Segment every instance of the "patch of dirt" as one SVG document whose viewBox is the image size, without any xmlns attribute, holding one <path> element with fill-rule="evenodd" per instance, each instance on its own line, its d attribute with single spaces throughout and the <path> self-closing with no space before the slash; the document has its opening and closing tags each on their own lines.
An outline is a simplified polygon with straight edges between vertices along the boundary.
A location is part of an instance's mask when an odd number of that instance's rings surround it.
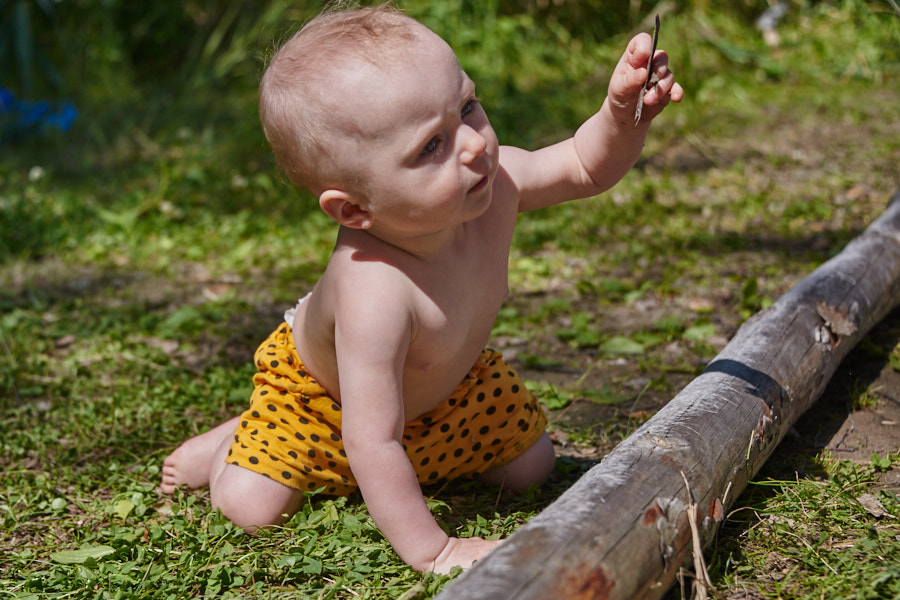
<svg viewBox="0 0 900 600">
<path fill-rule="evenodd" d="M 900 447 L 900 405 L 896 399 L 883 391 L 886 387 L 896 393 L 900 376 L 895 370 L 888 366 L 884 368 L 879 376 L 869 387 L 869 391 L 877 390 L 877 404 L 873 406 L 849 411 L 844 420 L 839 420 L 840 415 L 833 415 L 833 424 L 839 424 L 838 430 L 824 443 L 824 448 L 840 458 L 860 463 L 867 463 L 873 453 L 883 456 L 897 452 Z"/>
</svg>

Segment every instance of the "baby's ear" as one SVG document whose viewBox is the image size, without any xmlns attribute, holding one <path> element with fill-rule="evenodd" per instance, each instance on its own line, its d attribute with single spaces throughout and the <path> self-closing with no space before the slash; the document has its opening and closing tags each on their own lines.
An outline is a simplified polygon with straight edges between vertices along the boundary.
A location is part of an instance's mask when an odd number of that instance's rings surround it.
<svg viewBox="0 0 900 600">
<path fill-rule="evenodd" d="M 347 227 L 357 229 L 367 229 L 371 227 L 372 221 L 370 213 L 359 205 L 352 196 L 346 192 L 336 189 L 327 189 L 319 195 L 319 204 L 323 211 L 338 223 Z"/>
</svg>

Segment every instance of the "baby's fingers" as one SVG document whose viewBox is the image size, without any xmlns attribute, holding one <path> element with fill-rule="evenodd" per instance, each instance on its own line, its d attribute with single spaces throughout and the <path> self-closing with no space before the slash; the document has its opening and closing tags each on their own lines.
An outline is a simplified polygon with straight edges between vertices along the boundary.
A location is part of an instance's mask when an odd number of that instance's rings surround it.
<svg viewBox="0 0 900 600">
<path fill-rule="evenodd" d="M 682 86 L 675 81 L 674 75 L 667 65 L 667 60 L 659 63 L 655 59 L 653 69 L 655 76 L 655 83 L 648 90 L 645 95 L 644 100 L 645 104 L 652 106 L 664 102 L 672 101 L 679 102 L 683 99 L 684 93 Z M 658 52 L 657 59 L 661 58 Z"/>
<path fill-rule="evenodd" d="M 652 39 L 647 33 L 639 33 L 631 39 L 617 67 L 616 72 L 624 76 L 624 92 L 628 93 L 640 89 L 645 83 L 647 79 L 647 65 L 652 46 Z"/>
<path fill-rule="evenodd" d="M 450 538 L 447 545 L 435 560 L 431 570 L 437 573 L 448 574 L 454 566 L 459 566 L 465 569 L 469 568 L 473 563 L 486 555 L 500 544 L 503 540 L 486 540 L 476 537 L 471 538 Z"/>
</svg>

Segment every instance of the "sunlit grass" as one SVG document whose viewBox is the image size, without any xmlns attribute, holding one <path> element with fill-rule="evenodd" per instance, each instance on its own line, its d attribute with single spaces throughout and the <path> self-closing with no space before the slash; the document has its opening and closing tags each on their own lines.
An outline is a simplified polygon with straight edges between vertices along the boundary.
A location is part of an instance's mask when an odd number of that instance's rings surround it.
<svg viewBox="0 0 900 600">
<path fill-rule="evenodd" d="M 819 459 L 820 474 L 787 481 L 763 480 L 755 484 L 739 501 L 728 522 L 729 535 L 722 535 L 713 568 L 715 585 L 734 590 L 753 590 L 767 598 L 895 598 L 900 592 L 900 569 L 894 559 L 900 552 L 900 500 L 894 491 L 876 485 L 880 472 L 900 467 L 900 456 L 874 457 L 872 464 L 864 466 L 838 461 L 826 455 Z"/>
<path fill-rule="evenodd" d="M 160 462 L 178 443 L 245 408 L 250 386 L 252 351 L 286 307 L 311 286 L 329 258 L 335 229 L 308 195 L 291 189 L 276 170 L 259 130 L 254 104 L 255 69 L 243 65 L 214 99 L 146 97 L 126 88 L 108 114 L 84 112 L 70 136 L 34 141 L 0 157 L 0 410 L 6 431 L 0 442 L 0 588 L 14 597 L 107 597 L 180 598 L 218 593 L 243 597 L 431 597 L 448 578 L 416 575 L 393 555 L 357 500 L 333 502 L 316 498 L 286 526 L 249 537 L 209 511 L 204 492 L 180 493 L 170 500 L 155 493 Z M 610 374 L 603 384 L 528 382 L 549 409 L 562 412 L 579 400 L 617 416 L 573 427 L 560 416 L 551 427 L 573 445 L 605 450 L 625 437 L 650 415 L 637 405 L 651 393 L 671 395 L 716 353 L 713 343 L 837 251 L 878 214 L 898 183 L 900 21 L 873 2 L 797 4 L 780 27 L 781 45 L 771 50 L 744 16 L 699 3 L 664 14 L 660 41 L 688 95 L 655 123 L 642 160 L 618 187 L 603 196 L 521 216 L 510 262 L 511 297 L 498 319 L 494 336 L 539 341 L 519 353 L 517 363 L 538 373 L 569 368 L 568 358 L 539 351 L 542 337 L 596 368 L 623 363 L 639 375 L 637 383 Z M 771 597 L 896 594 L 896 576 L 877 558 L 895 552 L 890 521 L 861 513 L 853 499 L 872 485 L 875 469 L 823 462 L 828 478 L 763 484 L 736 505 L 751 507 L 734 515 L 725 549 L 713 554 L 719 588 L 759 588 Z M 532 15 L 493 13 L 494 3 L 473 4 L 463 13 L 444 2 L 407 2 L 409 9 L 451 40 L 473 78 L 502 141 L 531 147 L 569 135 L 603 100 L 609 73 L 632 31 L 600 24 L 572 33 Z M 507 536 L 576 479 L 587 463 L 564 459 L 544 491 L 515 497 L 463 484 L 433 491 L 432 507 L 448 530 L 464 535 Z M 671 313 L 627 328 L 599 325 L 614 307 L 639 311 L 653 302 Z M 80 563 L 62 561 L 56 552 L 88 548 Z M 876 495 L 891 515 L 898 516 L 895 498 L 880 490 Z M 767 579 L 780 559 L 787 573 Z M 802 527 L 783 531 L 789 519 Z"/>
</svg>

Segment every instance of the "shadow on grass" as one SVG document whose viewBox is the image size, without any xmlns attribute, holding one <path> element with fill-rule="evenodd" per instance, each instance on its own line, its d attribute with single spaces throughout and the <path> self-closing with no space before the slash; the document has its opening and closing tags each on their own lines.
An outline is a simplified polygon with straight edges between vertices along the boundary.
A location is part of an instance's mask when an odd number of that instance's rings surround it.
<svg viewBox="0 0 900 600">
<path fill-rule="evenodd" d="M 443 503 L 436 511 L 441 521 L 453 531 L 465 530 L 478 522 L 478 517 L 487 517 L 523 514 L 533 516 L 545 509 L 578 480 L 596 461 L 567 457 L 558 457 L 556 465 L 549 479 L 542 486 L 533 486 L 527 490 L 519 492 L 502 489 L 472 480 L 458 480 L 435 486 L 424 486 L 423 491 L 427 497 Z M 481 535 L 485 532 L 473 531 L 466 531 L 467 534 Z"/>
</svg>

